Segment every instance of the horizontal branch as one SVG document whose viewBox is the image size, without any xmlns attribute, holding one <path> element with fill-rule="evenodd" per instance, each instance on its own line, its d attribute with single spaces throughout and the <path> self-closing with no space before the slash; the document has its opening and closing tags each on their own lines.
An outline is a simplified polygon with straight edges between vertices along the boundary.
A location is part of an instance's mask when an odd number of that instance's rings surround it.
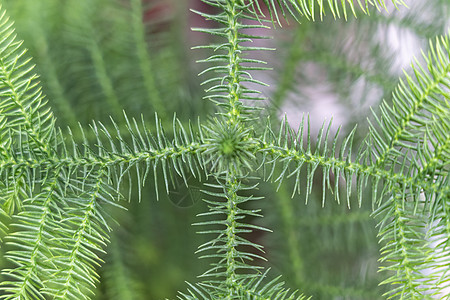
<svg viewBox="0 0 450 300">
<path fill-rule="evenodd" d="M 165 148 L 158 150 L 141 151 L 141 152 L 123 154 L 110 152 L 104 152 L 101 156 L 100 154 L 81 156 L 69 156 L 61 158 L 54 156 L 37 160 L 30 158 L 15 158 L 11 157 L 0 162 L 0 171 L 3 171 L 7 169 L 14 170 L 23 168 L 34 169 L 44 169 L 65 167 L 69 168 L 94 167 L 108 167 L 126 164 L 134 164 L 140 162 L 146 162 L 177 158 L 188 154 L 193 155 L 201 153 L 206 146 L 198 143 L 193 143 L 184 147 L 179 147 Z"/>
<path fill-rule="evenodd" d="M 297 188 L 300 189 L 300 174 L 302 169 L 307 168 L 307 185 L 306 196 L 310 195 L 314 175 L 317 167 L 321 167 L 323 176 L 323 191 L 325 194 L 325 187 L 335 192 L 335 197 L 339 200 L 339 192 L 338 177 L 342 177 L 345 180 L 347 188 L 347 202 L 352 190 L 356 189 L 358 195 L 359 203 L 361 203 L 363 190 L 367 185 L 368 179 L 372 179 L 372 193 L 374 202 L 377 198 L 379 182 L 384 181 L 383 189 L 379 197 L 380 198 L 392 191 L 393 186 L 410 189 L 410 196 L 418 195 L 423 192 L 427 194 L 432 193 L 439 193 L 444 196 L 450 192 L 450 186 L 440 185 L 440 181 L 426 180 L 419 181 L 416 178 L 422 174 L 420 169 L 416 176 L 392 170 L 382 170 L 379 166 L 360 163 L 359 159 L 351 160 L 351 157 L 337 157 L 331 155 L 316 153 L 300 150 L 287 146 L 283 147 L 273 143 L 261 142 L 261 147 L 259 151 L 263 156 L 261 167 L 267 168 L 270 164 L 271 170 L 266 180 L 276 179 L 274 180 L 281 183 L 286 178 L 297 177 L 294 194 Z M 274 170 L 277 163 L 282 165 L 281 171 L 279 175 L 275 178 Z M 335 186 L 331 188 L 331 174 L 334 175 Z M 287 170 L 294 164 L 294 171 Z M 355 188 L 353 182 L 357 183 Z"/>
</svg>

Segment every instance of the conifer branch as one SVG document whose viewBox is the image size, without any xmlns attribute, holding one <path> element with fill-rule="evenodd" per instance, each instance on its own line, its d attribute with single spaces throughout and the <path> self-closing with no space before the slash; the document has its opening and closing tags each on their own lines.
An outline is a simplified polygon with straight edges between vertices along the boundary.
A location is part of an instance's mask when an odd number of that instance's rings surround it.
<svg viewBox="0 0 450 300">
<path fill-rule="evenodd" d="M 448 272 L 441 267 L 449 263 L 450 202 L 449 170 L 450 140 L 450 108 L 448 93 L 450 85 L 450 40 L 448 35 L 433 42 L 423 66 L 418 63 L 413 66 L 414 77 L 406 75 L 393 95 L 393 104 L 383 102 L 370 125 L 370 132 L 357 149 L 353 147 L 356 128 L 342 138 L 339 132 L 331 139 L 331 123 L 322 125 L 316 139 L 312 139 L 309 121 L 303 119 L 298 130 L 292 130 L 285 119 L 276 130 L 267 122 L 260 137 L 252 124 L 258 111 L 254 102 L 263 99 L 258 91 L 247 86 L 266 84 L 253 78 L 252 71 L 267 69 L 264 61 L 245 57 L 248 51 L 269 50 L 263 47 L 250 47 L 245 44 L 261 37 L 253 34 L 252 29 L 266 29 L 262 7 L 268 8 L 270 19 L 279 21 L 278 13 L 314 20 L 329 11 L 336 17 L 356 14 L 358 5 L 363 13 L 369 13 L 369 7 L 386 8 L 385 1 L 343 1 L 279 0 L 202 0 L 219 10 L 216 14 L 197 12 L 201 16 L 217 22 L 220 28 L 195 29 L 223 40 L 199 48 L 214 50 L 214 54 L 201 61 L 210 64 L 202 74 L 214 74 L 203 83 L 208 86 L 206 97 L 218 106 L 216 117 L 195 128 L 174 118 L 170 136 L 165 133 L 160 118 L 155 113 L 155 127 L 149 131 L 144 120 L 125 117 L 122 126 L 113 121 L 109 127 L 100 122 L 92 122 L 88 141 L 86 129 L 80 125 L 81 140 L 59 129 L 43 95 L 21 42 L 16 41 L 12 24 L 1 9 L 0 21 L 0 231 L 5 231 L 6 257 L 11 265 L 1 272 L 6 278 L 0 285 L 1 299 L 90 299 L 100 278 L 97 272 L 108 243 L 111 219 L 106 210 L 107 206 L 120 206 L 117 201 L 122 198 L 122 182 L 135 180 L 140 200 L 144 184 L 150 179 L 154 181 L 157 198 L 160 180 L 167 193 L 178 177 L 188 187 L 190 176 L 214 180 L 214 184 L 204 182 L 203 191 L 209 211 L 199 214 L 206 219 L 195 224 L 204 227 L 200 233 L 216 236 L 199 247 L 198 253 L 213 260 L 211 268 L 203 274 L 198 284 L 188 284 L 187 292 L 179 295 L 179 299 L 305 299 L 283 286 L 279 279 L 270 280 L 257 261 L 266 260 L 262 245 L 245 236 L 254 231 L 270 231 L 248 222 L 255 217 L 261 217 L 260 209 L 247 207 L 249 201 L 259 201 L 257 177 L 252 177 L 256 171 L 263 170 L 266 179 L 281 185 L 289 177 L 295 178 L 293 193 L 302 192 L 308 201 L 320 172 L 323 207 L 330 189 L 338 203 L 343 195 L 349 208 L 353 193 L 361 206 L 365 198 L 365 191 L 371 191 L 375 217 L 378 221 L 379 238 L 382 243 L 381 260 L 387 277 L 382 283 L 390 285 L 389 298 L 417 298 L 441 294 L 448 285 Z M 147 52 L 142 21 L 143 7 L 139 0 L 131 0 L 131 12 L 138 57 L 148 94 L 155 96 L 154 106 L 166 114 L 162 104 Z M 89 45 L 96 75 L 103 90 L 117 110 L 119 98 L 105 64 L 101 46 L 92 39 Z M 309 290 L 326 290 L 336 294 L 336 287 L 325 285 L 318 287 L 311 283 Z M 294 227 L 293 215 L 285 212 L 286 226 Z M 290 253 L 296 267 L 303 267 L 301 258 Z M 10 215 L 9 227 L 1 221 Z M 391 0 L 394 5 L 404 5 L 403 1 Z M 299 54 L 293 51 L 293 60 L 297 62 Z M 295 247 L 296 239 L 292 238 L 289 247 Z M 131 199 L 132 187 L 130 183 L 128 193 Z"/>
</svg>

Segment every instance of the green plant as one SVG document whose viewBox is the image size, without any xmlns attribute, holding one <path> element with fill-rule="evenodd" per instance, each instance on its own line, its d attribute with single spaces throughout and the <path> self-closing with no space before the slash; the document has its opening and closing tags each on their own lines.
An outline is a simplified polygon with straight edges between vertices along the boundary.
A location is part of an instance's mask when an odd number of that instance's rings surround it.
<svg viewBox="0 0 450 300">
<path fill-rule="evenodd" d="M 299 293 L 292 292 L 262 267 L 264 249 L 248 235 L 254 231 L 268 231 L 254 222 L 261 214 L 259 206 L 263 197 L 257 190 L 261 178 L 275 183 L 283 194 L 301 192 L 309 205 L 324 205 L 332 192 L 337 202 L 345 202 L 349 208 L 354 194 L 360 207 L 372 200 L 373 214 L 378 223 L 384 284 L 389 286 L 386 295 L 392 298 L 420 299 L 438 297 L 449 284 L 448 271 L 442 268 L 449 265 L 450 196 L 448 184 L 450 127 L 450 41 L 448 35 L 435 39 L 423 62 L 413 66 L 414 78 L 407 75 L 394 92 L 391 103 L 383 102 L 369 123 L 367 136 L 360 138 L 355 128 L 347 134 L 332 133 L 332 124 L 324 122 L 316 138 L 312 137 L 309 118 L 304 118 L 296 131 L 286 121 L 258 122 L 262 108 L 254 103 L 264 99 L 258 90 L 264 84 L 252 76 L 251 72 L 267 69 L 263 60 L 246 57 L 247 52 L 258 52 L 269 49 L 250 45 L 253 40 L 261 38 L 254 30 L 267 28 L 290 16 L 305 22 L 322 18 L 326 13 L 345 18 L 385 7 L 384 1 L 345 2 L 293 1 L 202 0 L 216 9 L 216 13 L 196 12 L 201 16 L 220 25 L 196 30 L 218 37 L 210 44 L 198 47 L 214 53 L 201 62 L 211 64 L 202 74 L 213 74 L 205 81 L 207 96 L 215 105 L 215 115 L 194 125 L 174 118 L 168 134 L 164 132 L 162 123 L 170 112 L 165 106 L 163 92 L 172 97 L 171 89 L 160 91 L 151 69 L 157 61 L 147 58 L 142 22 L 139 17 L 142 13 L 141 0 L 130 0 L 131 27 L 124 23 L 116 26 L 125 37 L 135 36 L 137 58 L 133 70 L 142 69 L 143 90 L 152 101 L 151 107 L 139 106 L 136 111 L 153 108 L 162 118 L 156 115 L 154 125 L 149 125 L 144 116 L 138 121 L 125 115 L 124 121 L 94 122 L 89 130 L 82 125 L 67 130 L 58 126 L 43 96 L 33 68 L 3 11 L 1 20 L 0 119 L 0 176 L 2 227 L 9 265 L 3 270 L 2 299 L 90 299 L 100 278 L 97 271 L 108 242 L 112 214 L 122 198 L 131 199 L 135 185 L 140 199 L 144 182 L 153 181 L 157 196 L 160 181 L 167 193 L 190 183 L 201 184 L 208 211 L 200 213 L 202 233 L 215 237 L 202 244 L 199 251 L 212 264 L 196 284 L 188 284 L 187 291 L 179 293 L 180 299 L 304 299 Z M 93 69 L 107 103 L 117 116 L 121 109 L 116 90 L 133 95 L 133 88 L 117 86 L 123 73 L 109 73 L 103 61 L 123 42 L 127 48 L 129 43 L 97 35 L 88 22 L 74 21 L 89 36 L 86 53 L 94 65 Z M 55 101 L 67 123 L 73 125 L 77 119 L 64 99 L 58 72 L 53 70 L 47 78 L 60 92 Z M 282 212 L 285 223 L 296 222 L 287 203 L 283 201 Z M 302 294 L 311 289 L 304 276 L 295 279 Z M 80 80 L 80 86 L 72 87 L 72 92 L 90 87 L 91 78 Z M 301 258 L 291 252 L 290 257 L 295 268 L 302 268 Z M 281 102 L 289 88 L 282 88 L 273 98 Z M 295 246 L 295 237 L 288 237 L 290 252 Z M 285 68 L 285 85 L 289 85 L 289 67 Z M 108 7 L 107 2 L 97 1 L 98 7 Z M 121 248 L 114 243 L 111 248 L 112 253 Z M 392 0 L 393 5 L 403 5 L 402 1 Z M 313 188 L 320 185 L 319 197 Z M 100 47 L 102 43 L 109 44 L 106 50 Z M 292 52 L 291 59 L 302 55 Z M 89 2 L 81 2 L 94 11 Z M 163 63 L 177 61 L 170 57 Z M 49 1 L 56 7 L 63 4 Z M 56 68 L 49 59 L 47 65 Z M 96 92 L 87 92 L 92 98 Z M 356 138 L 360 145 L 354 148 Z M 89 23 L 96 19 L 88 16 Z M 291 185 L 285 184 L 292 177 Z M 128 189 L 128 196 L 121 195 Z"/>
</svg>

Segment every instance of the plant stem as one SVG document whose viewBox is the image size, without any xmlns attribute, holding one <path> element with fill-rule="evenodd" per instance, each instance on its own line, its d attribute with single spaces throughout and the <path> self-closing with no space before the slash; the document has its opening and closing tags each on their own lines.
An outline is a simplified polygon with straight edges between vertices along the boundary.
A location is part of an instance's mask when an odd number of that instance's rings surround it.
<svg viewBox="0 0 450 300">
<path fill-rule="evenodd" d="M 237 253 L 236 244 L 236 217 L 238 208 L 237 207 L 237 196 L 236 191 L 239 184 L 237 179 L 232 169 L 228 171 L 226 184 L 227 192 L 226 190 L 227 202 L 227 211 L 226 246 L 226 261 L 227 265 L 226 270 L 226 285 L 228 293 L 228 298 L 231 299 L 230 296 L 234 293 L 236 282 L 236 259 Z"/>
<path fill-rule="evenodd" d="M 239 25 L 238 18 L 240 14 L 235 0 L 226 0 L 226 11 L 228 22 L 228 41 L 229 45 L 228 54 L 229 59 L 228 66 L 228 81 L 229 101 L 228 122 L 231 124 L 237 123 L 240 118 L 239 100 L 241 92 L 240 93 L 239 66 L 239 30 L 238 32 Z"/>
<path fill-rule="evenodd" d="M 240 90 L 239 65 L 239 24 L 238 19 L 239 13 L 236 0 L 226 0 L 226 13 L 228 21 L 228 34 L 227 36 L 229 45 L 228 52 L 228 92 L 229 104 L 227 116 L 228 118 L 227 123 L 231 125 L 240 122 L 240 110 L 239 106 Z M 236 286 L 236 259 L 238 252 L 236 248 L 237 243 L 236 238 L 236 231 L 237 197 L 236 192 L 239 184 L 236 175 L 236 170 L 228 167 L 226 179 L 227 212 L 226 247 L 226 261 L 227 265 L 226 274 L 227 299 L 232 299 Z"/>
</svg>

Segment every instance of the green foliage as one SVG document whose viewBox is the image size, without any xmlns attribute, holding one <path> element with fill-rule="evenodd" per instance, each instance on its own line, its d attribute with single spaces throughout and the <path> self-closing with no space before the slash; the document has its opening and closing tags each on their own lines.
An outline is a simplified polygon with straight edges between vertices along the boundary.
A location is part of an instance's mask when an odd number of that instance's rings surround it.
<svg viewBox="0 0 450 300">
<path fill-rule="evenodd" d="M 355 15 L 367 22 L 389 5 L 383 1 L 302 1 L 202 0 L 205 9 L 194 13 L 216 24 L 193 30 L 211 35 L 211 41 L 194 48 L 211 53 L 199 62 L 209 65 L 199 75 L 206 77 L 202 84 L 216 111 L 214 117 L 186 123 L 187 116 L 168 118 L 172 110 L 186 105 L 171 99 L 187 99 L 194 104 L 198 95 L 181 85 L 183 74 L 178 69 L 182 56 L 157 28 L 157 23 L 142 21 L 146 7 L 140 0 L 120 1 L 68 1 L 66 6 L 57 1 L 47 0 L 54 30 L 40 26 L 30 37 L 43 46 L 36 53 L 54 104 L 63 121 L 57 121 L 44 97 L 30 58 L 14 33 L 13 25 L 2 8 L 0 23 L 0 227 L 3 237 L 4 255 L 0 298 L 5 299 L 91 299 L 96 295 L 110 299 L 145 298 L 144 289 L 127 269 L 126 246 L 117 241 L 131 239 L 113 225 L 114 219 L 127 226 L 124 205 L 141 220 L 137 226 L 144 238 L 152 226 L 146 206 L 148 189 L 153 190 L 156 198 L 193 196 L 192 190 L 201 190 L 204 205 L 194 224 L 201 227 L 198 252 L 210 267 L 194 263 L 203 275 L 178 294 L 178 299 L 305 299 L 310 293 L 323 298 L 348 297 L 358 299 L 378 298 L 413 299 L 444 298 L 445 289 L 449 287 L 450 187 L 448 178 L 450 155 L 450 39 L 448 34 L 432 40 L 422 62 L 417 61 L 392 94 L 373 113 L 364 133 L 354 127 L 334 129 L 332 122 L 323 122 L 315 139 L 310 117 L 303 117 L 298 129 L 292 129 L 286 117 L 278 123 L 275 113 L 263 109 L 265 83 L 253 76 L 269 69 L 260 54 L 272 47 L 251 44 L 268 38 L 258 34 L 290 15 L 305 24 L 299 25 L 274 97 L 274 105 L 282 105 L 295 84 L 295 68 L 305 57 L 330 67 L 330 79 L 334 80 L 338 94 L 345 98 L 345 83 L 333 76 L 343 68 L 352 76 L 366 74 L 361 61 L 348 59 L 343 53 L 334 53 L 313 42 L 310 50 L 296 47 L 323 30 L 308 21 L 325 18 L 328 11 L 335 18 Z M 364 231 L 374 230 L 368 215 L 375 217 L 381 246 L 381 282 L 387 288 L 368 290 L 316 280 L 334 274 L 331 270 L 324 271 L 317 260 L 312 260 L 316 240 L 323 239 L 320 251 L 353 252 L 351 243 L 362 244 L 360 235 L 352 236 L 351 224 L 360 223 Z M 270 202 L 278 208 L 283 235 L 280 245 L 289 257 L 269 274 L 267 253 L 254 235 L 269 232 L 270 216 L 262 217 L 262 210 Z M 39 13 L 44 5 L 33 0 L 8 4 L 24 15 L 24 7 L 39 20 L 45 19 Z M 165 254 L 151 243 L 134 241 L 135 251 L 143 251 L 150 262 Z M 366 81 L 385 87 L 388 70 L 375 69 Z M 92 111 L 85 117 L 80 111 L 83 105 L 98 111 L 99 120 L 84 126 Z M 315 217 L 289 200 L 297 193 L 305 197 L 305 205 L 314 211 Z M 63 65 L 54 62 L 47 52 L 60 39 L 65 42 L 55 54 Z M 172 212 L 162 209 L 151 213 L 151 217 L 166 222 Z M 130 99 L 131 118 L 122 112 L 122 99 Z M 148 45 L 146 26 L 154 30 L 156 45 Z M 147 122 L 148 113 L 133 117 L 143 110 L 155 111 L 155 122 Z M 358 269 L 365 254 L 358 252 L 352 262 Z M 333 231 L 322 230 L 319 235 L 311 229 L 330 225 Z M 273 274 L 286 269 L 285 283 Z M 116 21 L 96 17 L 96 13 L 114 16 Z M 134 198 L 144 203 L 128 204 L 120 200 Z M 309 238 L 308 242 L 299 242 L 298 232 Z M 58 76 L 66 66 L 69 79 Z M 392 4 L 400 9 L 404 2 L 392 0 Z M 203 114 L 206 109 L 200 104 L 195 112 Z M 111 119 L 107 120 L 103 107 L 108 107 Z M 329 203 L 330 193 L 336 201 L 339 207 Z M 366 234 L 368 249 L 374 244 Z M 60 18 L 57 12 L 64 12 L 68 18 Z M 179 224 L 172 227 L 173 232 L 180 231 Z M 370 55 L 380 57 L 377 48 Z M 171 269 L 168 259 L 163 269 Z"/>
<path fill-rule="evenodd" d="M 386 4 L 384 0 L 363 0 L 365 1 L 358 0 L 357 5 L 352 1 L 341 1 L 341 2 L 329 0 L 327 1 L 320 0 L 316 1 L 312 0 L 267 0 L 262 0 L 267 7 L 270 7 L 270 14 L 275 16 L 278 21 L 279 21 L 277 10 L 277 6 L 281 8 L 283 16 L 286 17 L 285 10 L 286 10 L 293 16 L 304 17 L 308 19 L 314 20 L 317 12 L 319 13 L 321 20 L 328 9 L 332 14 L 334 18 L 340 18 L 341 14 L 346 20 L 348 15 L 348 9 L 354 15 L 356 15 L 356 7 L 365 13 L 369 13 L 369 7 L 374 6 L 379 10 L 382 8 L 387 9 Z M 400 0 L 392 0 L 391 2 L 396 6 L 405 5 L 404 1 Z M 259 12 L 261 12 L 258 2 L 255 2 L 254 6 L 258 6 Z"/>
</svg>

